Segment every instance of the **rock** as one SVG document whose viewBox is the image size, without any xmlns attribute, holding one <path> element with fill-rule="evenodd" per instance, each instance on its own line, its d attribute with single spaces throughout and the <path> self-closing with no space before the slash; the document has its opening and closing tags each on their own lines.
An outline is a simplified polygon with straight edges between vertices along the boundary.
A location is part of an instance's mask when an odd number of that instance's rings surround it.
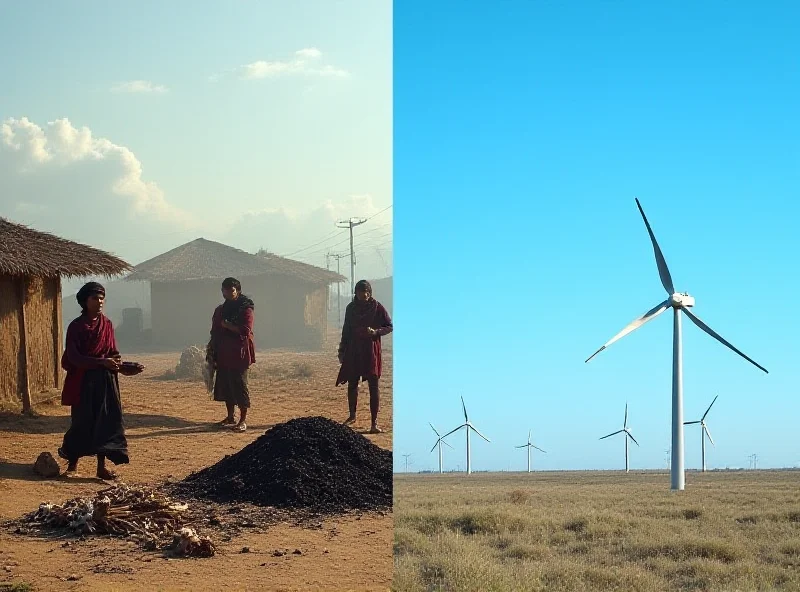
<svg viewBox="0 0 800 592">
<path fill-rule="evenodd" d="M 33 468 L 36 473 L 46 478 L 51 478 L 58 477 L 61 473 L 61 469 L 59 464 L 50 452 L 42 452 L 35 462 Z"/>
<path fill-rule="evenodd" d="M 246 546 L 242 548 L 241 553 L 249 553 L 251 552 L 249 547 Z"/>
</svg>

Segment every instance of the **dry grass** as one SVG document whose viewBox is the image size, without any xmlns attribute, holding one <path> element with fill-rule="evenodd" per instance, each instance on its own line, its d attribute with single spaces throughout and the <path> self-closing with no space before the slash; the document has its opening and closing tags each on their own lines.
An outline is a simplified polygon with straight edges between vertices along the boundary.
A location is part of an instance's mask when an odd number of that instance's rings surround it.
<svg viewBox="0 0 800 592">
<path fill-rule="evenodd" d="M 686 590 L 732 591 L 747 590 L 800 590 L 800 471 L 752 471 L 723 473 L 688 473 L 686 492 L 669 492 L 669 476 L 666 472 L 632 473 L 565 473 L 442 475 L 395 475 L 394 591 L 400 591 L 605 590 L 625 591 Z"/>
</svg>

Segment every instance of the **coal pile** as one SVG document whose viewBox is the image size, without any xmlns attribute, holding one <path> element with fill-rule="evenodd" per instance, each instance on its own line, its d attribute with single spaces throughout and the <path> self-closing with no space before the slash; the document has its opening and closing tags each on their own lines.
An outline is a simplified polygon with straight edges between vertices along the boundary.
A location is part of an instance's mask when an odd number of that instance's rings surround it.
<svg viewBox="0 0 800 592">
<path fill-rule="evenodd" d="M 304 509 L 326 514 L 338 514 L 353 510 L 378 510 L 392 507 L 392 453 L 377 446 L 349 428 L 324 417 L 297 418 L 273 427 L 236 454 L 227 456 L 214 465 L 192 474 L 174 487 L 184 496 L 224 503 L 250 503 L 255 505 L 294 509 Z"/>
</svg>

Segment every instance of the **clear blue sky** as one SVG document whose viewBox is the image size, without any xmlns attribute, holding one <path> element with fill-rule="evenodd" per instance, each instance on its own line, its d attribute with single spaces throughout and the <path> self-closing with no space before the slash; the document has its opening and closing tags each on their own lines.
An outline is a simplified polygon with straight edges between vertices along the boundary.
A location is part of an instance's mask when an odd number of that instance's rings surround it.
<svg viewBox="0 0 800 592">
<path fill-rule="evenodd" d="M 709 467 L 747 466 L 749 453 L 758 453 L 761 468 L 800 464 L 798 340 L 800 317 L 795 307 L 798 290 L 800 147 L 799 6 L 788 2 L 679 2 L 661 6 L 639 2 L 473 2 L 405 0 L 394 5 L 394 85 L 395 283 L 395 467 L 402 471 L 404 454 L 412 452 L 412 471 L 437 467 L 429 420 L 442 432 L 463 422 L 459 398 L 463 394 L 472 420 L 493 443 L 473 438 L 473 470 L 525 470 L 525 451 L 516 449 L 533 429 L 535 443 L 550 453 L 535 456 L 534 467 L 550 469 L 615 469 L 623 467 L 623 440 L 597 438 L 622 427 L 624 404 L 630 403 L 630 427 L 642 447 L 631 450 L 632 468 L 663 467 L 670 440 L 672 315 L 664 315 L 614 345 L 586 365 L 583 361 L 629 322 L 665 298 L 646 231 L 633 200 L 638 196 L 659 240 L 678 290 L 695 295 L 697 316 L 771 371 L 767 376 L 684 320 L 685 420 L 698 419 L 716 394 L 720 395 L 707 420 L 717 446 L 706 451 Z M 445 450 L 445 468 L 464 467 L 464 432 L 448 438 L 456 450 Z M 700 461 L 699 429 L 686 430 L 686 467 L 697 468 Z"/>
</svg>

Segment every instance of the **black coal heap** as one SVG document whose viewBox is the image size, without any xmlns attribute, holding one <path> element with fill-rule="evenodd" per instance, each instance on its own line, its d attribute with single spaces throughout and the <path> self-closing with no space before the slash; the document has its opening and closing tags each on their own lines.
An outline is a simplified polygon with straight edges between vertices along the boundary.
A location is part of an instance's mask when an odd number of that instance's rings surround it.
<svg viewBox="0 0 800 592">
<path fill-rule="evenodd" d="M 185 496 L 225 503 L 250 503 L 262 506 L 311 510 L 328 514 L 336 514 L 354 510 L 376 510 L 390 508 L 392 504 L 392 452 L 379 447 L 349 428 L 324 417 L 297 418 L 275 426 L 237 453 L 226 457 L 214 465 L 192 474 L 176 485 L 176 490 Z"/>
</svg>

